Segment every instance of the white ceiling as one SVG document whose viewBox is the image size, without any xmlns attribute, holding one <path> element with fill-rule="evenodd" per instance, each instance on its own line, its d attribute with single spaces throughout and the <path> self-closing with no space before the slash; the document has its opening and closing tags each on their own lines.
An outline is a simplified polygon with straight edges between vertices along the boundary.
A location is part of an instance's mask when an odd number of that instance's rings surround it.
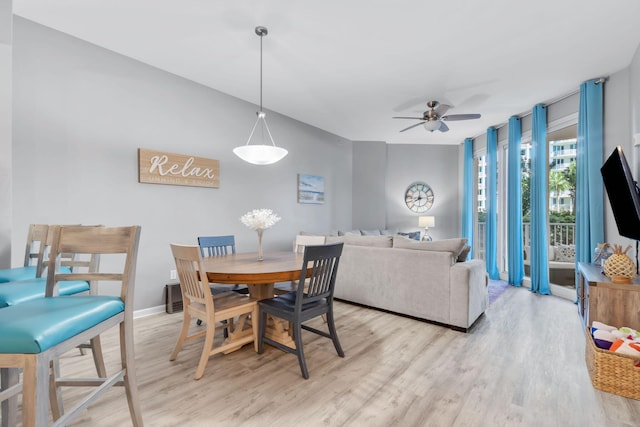
<svg viewBox="0 0 640 427">
<path fill-rule="evenodd" d="M 535 105 L 575 91 L 584 80 L 614 73 L 628 66 L 640 42 L 640 0 L 540 0 L 523 3 L 510 0 L 319 0 L 178 0 L 13 0 L 15 14 L 253 103 L 259 103 L 259 38 L 253 30 L 258 24 L 268 27 L 269 35 L 264 38 L 264 107 L 352 140 L 385 141 L 389 143 L 423 143 L 456 144 L 485 132 L 487 127 L 504 123 L 511 115 L 527 112 Z M 402 133 L 398 131 L 415 122 L 390 118 L 397 115 L 420 116 L 431 98 L 453 106 L 448 114 L 481 113 L 482 119 L 448 123 L 451 131 L 429 133 L 420 126 Z M 248 132 L 256 117 L 247 117 Z"/>
</svg>

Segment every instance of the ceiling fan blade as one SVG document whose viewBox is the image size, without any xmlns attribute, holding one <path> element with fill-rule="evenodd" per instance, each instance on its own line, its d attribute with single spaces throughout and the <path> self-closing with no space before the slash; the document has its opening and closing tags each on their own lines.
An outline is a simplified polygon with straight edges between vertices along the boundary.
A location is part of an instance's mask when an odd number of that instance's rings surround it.
<svg viewBox="0 0 640 427">
<path fill-rule="evenodd" d="M 404 129 L 400 130 L 400 132 L 403 132 L 407 130 L 411 129 L 415 127 L 423 124 L 423 122 L 419 122 Z"/>
<path fill-rule="evenodd" d="M 442 120 L 453 121 L 477 119 L 481 117 L 481 114 L 455 114 L 451 115 L 445 116 L 441 118 Z"/>
<path fill-rule="evenodd" d="M 441 120 L 441 124 L 438 130 L 442 132 L 446 132 L 449 131 L 449 127 L 443 122 Z"/>
<path fill-rule="evenodd" d="M 443 104 L 439 104 L 435 109 L 436 114 L 440 117 L 444 116 L 445 113 L 452 107 L 449 105 Z"/>
<path fill-rule="evenodd" d="M 401 116 L 398 116 L 394 117 L 391 118 L 395 119 L 410 119 L 419 120 L 423 120 L 423 118 L 421 117 L 409 117 Z"/>
</svg>

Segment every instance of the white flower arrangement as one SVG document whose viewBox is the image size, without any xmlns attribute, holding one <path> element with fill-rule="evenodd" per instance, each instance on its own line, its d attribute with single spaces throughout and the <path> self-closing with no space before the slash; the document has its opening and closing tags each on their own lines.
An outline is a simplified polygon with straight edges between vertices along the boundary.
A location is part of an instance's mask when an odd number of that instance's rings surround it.
<svg viewBox="0 0 640 427">
<path fill-rule="evenodd" d="M 240 217 L 241 222 L 246 226 L 254 230 L 264 230 L 269 228 L 276 224 L 281 218 L 275 213 L 270 209 L 254 209 Z"/>
</svg>

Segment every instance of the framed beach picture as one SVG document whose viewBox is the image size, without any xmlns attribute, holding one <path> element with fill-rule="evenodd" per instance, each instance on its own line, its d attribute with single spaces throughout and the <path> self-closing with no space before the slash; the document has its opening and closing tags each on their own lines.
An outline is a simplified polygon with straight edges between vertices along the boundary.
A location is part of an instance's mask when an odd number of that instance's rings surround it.
<svg viewBox="0 0 640 427">
<path fill-rule="evenodd" d="M 324 204 L 324 178 L 325 177 L 305 174 L 298 174 L 298 203 L 311 204 Z"/>
</svg>

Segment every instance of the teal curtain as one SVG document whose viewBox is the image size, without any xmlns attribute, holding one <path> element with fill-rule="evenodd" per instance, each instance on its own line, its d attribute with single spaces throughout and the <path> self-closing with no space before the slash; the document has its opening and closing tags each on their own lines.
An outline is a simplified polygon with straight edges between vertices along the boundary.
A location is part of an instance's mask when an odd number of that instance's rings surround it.
<svg viewBox="0 0 640 427">
<path fill-rule="evenodd" d="M 531 176 L 531 227 L 530 232 L 531 252 L 530 273 L 531 281 L 531 292 L 550 295 L 549 283 L 548 256 L 547 205 L 548 205 L 547 184 L 548 151 L 546 137 L 547 120 L 546 116 L 547 110 L 544 105 L 538 104 L 533 108 L 532 119 Z"/>
<path fill-rule="evenodd" d="M 497 265 L 497 166 L 497 130 L 493 128 L 487 128 L 487 141 L 486 180 L 486 211 L 485 246 L 485 259 L 487 272 L 492 280 L 499 280 L 499 273 Z"/>
<path fill-rule="evenodd" d="M 462 213 L 462 237 L 467 238 L 467 243 L 471 248 L 468 257 L 469 259 L 473 258 L 474 214 L 473 210 L 474 204 L 474 188 L 475 190 L 474 180 L 473 139 L 467 138 L 464 142 L 463 177 L 463 190 Z"/>
<path fill-rule="evenodd" d="M 515 116 L 509 118 L 508 127 L 508 179 L 507 183 L 508 187 L 507 202 L 509 206 L 507 216 L 507 236 L 508 250 L 507 254 L 508 276 L 508 283 L 514 286 L 521 286 L 523 281 L 524 273 L 522 228 L 522 195 L 521 172 L 521 119 Z"/>
<path fill-rule="evenodd" d="M 578 121 L 577 152 L 576 229 L 576 262 L 592 262 L 592 252 L 598 243 L 604 242 L 604 227 L 603 210 L 604 190 L 600 169 L 603 163 L 603 88 L 604 82 L 600 79 L 584 82 L 580 87 L 580 101 Z"/>
</svg>

